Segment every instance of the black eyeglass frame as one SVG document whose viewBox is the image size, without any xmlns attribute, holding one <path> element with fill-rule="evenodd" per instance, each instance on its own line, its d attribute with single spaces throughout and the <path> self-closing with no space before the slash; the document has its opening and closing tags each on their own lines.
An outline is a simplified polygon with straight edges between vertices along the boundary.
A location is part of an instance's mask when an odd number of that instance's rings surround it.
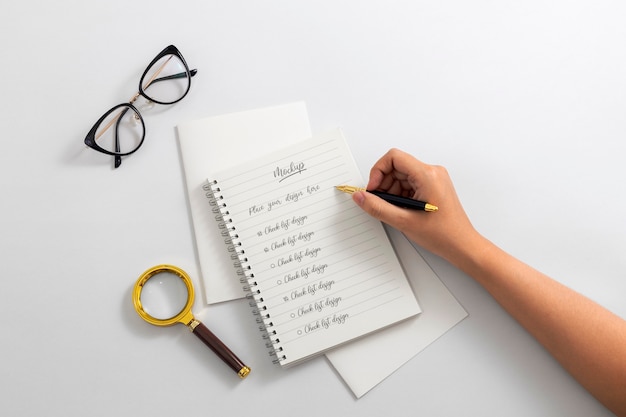
<svg viewBox="0 0 626 417">
<path fill-rule="evenodd" d="M 140 112 L 133 104 L 140 96 L 153 103 L 164 105 L 169 105 L 174 104 L 182 100 L 189 92 L 191 85 L 191 78 L 196 75 L 197 69 L 190 70 L 184 58 L 178 49 L 173 45 L 169 45 L 160 52 L 150 63 L 146 68 L 140 79 L 139 83 L 138 92 L 130 99 L 128 103 L 122 103 L 114 106 L 100 117 L 90 130 L 84 140 L 85 145 L 99 152 L 109 155 L 115 156 L 115 169 L 121 165 L 121 157 L 129 155 L 137 151 L 142 145 L 144 141 L 146 132 L 145 123 Z M 165 81 L 180 78 L 188 78 L 189 82 L 185 91 L 178 99 L 169 102 L 156 100 L 151 97 L 144 89 L 144 81 L 151 68 L 162 58 L 168 55 L 176 56 L 184 66 L 185 71 L 183 72 L 160 78 L 149 80 L 145 87 L 146 88 L 156 82 Z M 117 134 L 119 125 L 124 115 L 130 110 L 134 112 L 142 126 L 143 134 L 137 146 L 132 150 L 128 152 L 123 152 L 119 151 L 119 144 Z M 116 151 L 111 151 L 103 148 L 98 145 L 96 135 L 98 129 L 104 120 L 110 115 L 118 109 L 122 109 L 119 116 L 115 119 L 115 129 Z M 111 128 L 111 126 L 107 126 L 106 129 Z"/>
</svg>

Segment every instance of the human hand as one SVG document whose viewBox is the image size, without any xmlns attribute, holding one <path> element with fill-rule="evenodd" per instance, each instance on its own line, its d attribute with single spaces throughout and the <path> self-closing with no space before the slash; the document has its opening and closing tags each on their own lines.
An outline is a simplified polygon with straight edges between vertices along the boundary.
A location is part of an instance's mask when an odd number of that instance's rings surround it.
<svg viewBox="0 0 626 417">
<path fill-rule="evenodd" d="M 392 148 L 371 168 L 367 190 L 378 190 L 427 202 L 438 206 L 439 210 L 435 212 L 426 212 L 399 208 L 370 193 L 358 192 L 353 194 L 353 200 L 367 213 L 404 233 L 410 240 L 453 263 L 461 262 L 459 257 L 472 250 L 474 241 L 480 237 L 469 220 L 460 202 L 448 173 L 444 167 L 425 164 L 405 152 Z"/>
</svg>

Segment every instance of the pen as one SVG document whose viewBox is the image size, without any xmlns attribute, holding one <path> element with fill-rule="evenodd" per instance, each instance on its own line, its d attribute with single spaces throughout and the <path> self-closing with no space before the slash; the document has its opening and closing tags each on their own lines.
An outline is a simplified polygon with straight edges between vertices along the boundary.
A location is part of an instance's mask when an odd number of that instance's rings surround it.
<svg viewBox="0 0 626 417">
<path fill-rule="evenodd" d="M 364 188 L 345 185 L 337 186 L 335 188 L 340 191 L 351 194 L 358 191 L 365 191 L 379 197 L 393 205 L 403 208 L 417 210 L 421 210 L 429 212 L 434 212 L 438 210 L 437 206 L 424 202 L 409 198 L 378 191 L 371 191 Z"/>
</svg>

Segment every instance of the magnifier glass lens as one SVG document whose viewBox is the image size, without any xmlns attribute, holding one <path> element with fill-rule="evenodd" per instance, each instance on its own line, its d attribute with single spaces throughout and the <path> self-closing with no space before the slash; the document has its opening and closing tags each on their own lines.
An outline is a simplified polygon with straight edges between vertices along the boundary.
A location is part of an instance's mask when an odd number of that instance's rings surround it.
<svg viewBox="0 0 626 417">
<path fill-rule="evenodd" d="M 149 279 L 145 282 L 141 291 L 140 299 L 144 311 L 154 318 L 163 320 L 175 317 L 185 306 L 189 295 L 185 284 L 181 278 L 174 274 L 169 272 L 160 272 Z"/>
</svg>

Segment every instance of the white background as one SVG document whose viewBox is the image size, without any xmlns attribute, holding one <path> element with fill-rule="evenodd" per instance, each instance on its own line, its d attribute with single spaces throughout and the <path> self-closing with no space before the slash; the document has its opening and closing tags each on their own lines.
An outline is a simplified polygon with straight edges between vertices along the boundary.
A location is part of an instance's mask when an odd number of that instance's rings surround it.
<svg viewBox="0 0 626 417">
<path fill-rule="evenodd" d="M 626 3 L 619 1 L 340 1 L 121 1 L 93 2 L 60 0 L 5 2 L 1 11 L 0 124 L 3 145 L 0 154 L 0 250 L 3 276 L 0 280 L 0 415 L 80 416 L 179 415 L 373 416 L 388 415 L 574 416 L 611 415 L 576 382 L 472 280 L 428 252 L 423 255 L 471 315 L 360 400 L 356 400 L 323 357 L 286 371 L 271 365 L 246 304 L 241 301 L 206 307 L 198 297 L 194 312 L 254 369 L 248 379 L 241 381 L 182 326 L 161 329 L 143 322 L 133 310 L 130 294 L 137 276 L 151 265 L 168 262 L 186 269 L 198 283 L 198 269 L 175 129 L 182 121 L 302 100 L 306 101 L 314 134 L 342 126 L 363 175 L 389 147 L 400 147 L 427 162 L 446 165 L 475 227 L 506 250 L 626 318 L 626 201 L 623 184 L 626 174 Z M 146 114 L 147 138 L 143 148 L 114 171 L 111 160 L 83 146 L 83 137 L 105 110 L 132 97 L 146 64 L 170 42 L 179 47 L 191 67 L 199 68 L 188 97 L 179 104 Z"/>
</svg>

